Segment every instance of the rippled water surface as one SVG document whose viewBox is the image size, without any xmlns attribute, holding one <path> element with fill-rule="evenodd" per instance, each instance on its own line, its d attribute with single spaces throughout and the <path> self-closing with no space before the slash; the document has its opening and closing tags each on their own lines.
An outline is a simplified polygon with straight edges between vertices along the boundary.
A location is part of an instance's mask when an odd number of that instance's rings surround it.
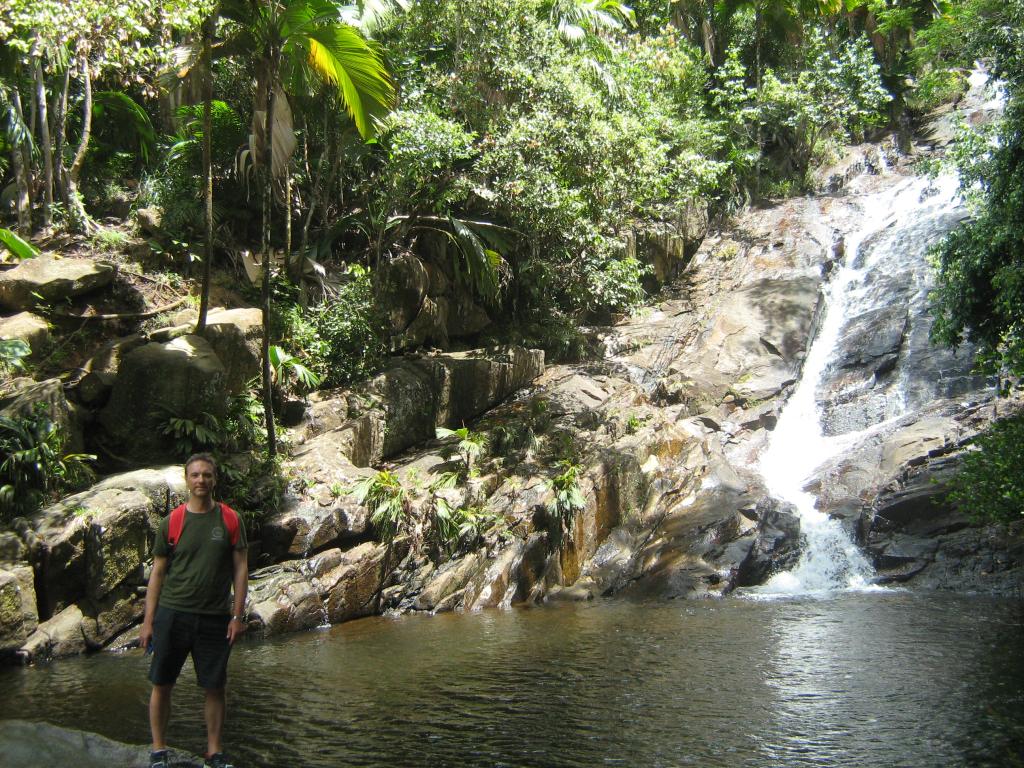
<svg viewBox="0 0 1024 768">
<path fill-rule="evenodd" d="M 520 767 L 669 766 L 1020 766 L 1024 736 L 1024 609 L 1021 602 L 929 594 L 889 593 L 842 596 L 827 600 L 673 602 L 641 605 L 615 602 L 477 614 L 366 620 L 273 641 L 243 643 L 232 658 L 227 744 L 241 766 Z M 38 719 L 99 732 L 116 740 L 148 742 L 146 661 L 138 651 L 119 656 L 107 654 L 24 669 L 0 669 L 0 717 Z M 179 748 L 202 752 L 201 700 L 188 669 L 177 690 L 170 739 Z"/>
</svg>

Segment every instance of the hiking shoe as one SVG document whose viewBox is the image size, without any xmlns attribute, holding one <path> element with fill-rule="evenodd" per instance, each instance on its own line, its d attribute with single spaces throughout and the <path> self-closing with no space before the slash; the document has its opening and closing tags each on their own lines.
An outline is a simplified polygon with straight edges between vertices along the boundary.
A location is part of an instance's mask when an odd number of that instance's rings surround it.
<svg viewBox="0 0 1024 768">
<path fill-rule="evenodd" d="M 203 768 L 234 768 L 233 764 L 229 762 L 223 753 L 216 753 L 206 758 Z"/>
<path fill-rule="evenodd" d="M 168 750 L 164 749 L 150 752 L 150 768 L 169 768 L 170 764 L 169 759 L 169 754 Z"/>
</svg>

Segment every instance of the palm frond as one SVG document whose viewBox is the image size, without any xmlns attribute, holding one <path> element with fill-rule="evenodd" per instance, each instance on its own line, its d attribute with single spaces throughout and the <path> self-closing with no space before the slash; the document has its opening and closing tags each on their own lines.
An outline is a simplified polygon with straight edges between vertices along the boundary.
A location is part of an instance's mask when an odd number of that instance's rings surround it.
<svg viewBox="0 0 1024 768">
<path fill-rule="evenodd" d="M 394 105 L 395 87 L 384 65 L 379 48 L 361 36 L 357 29 L 345 24 L 311 27 L 303 40 L 297 40 L 306 50 L 308 64 L 323 80 L 338 89 L 347 111 L 365 140 L 375 136 L 373 118 L 382 116 Z"/>
</svg>

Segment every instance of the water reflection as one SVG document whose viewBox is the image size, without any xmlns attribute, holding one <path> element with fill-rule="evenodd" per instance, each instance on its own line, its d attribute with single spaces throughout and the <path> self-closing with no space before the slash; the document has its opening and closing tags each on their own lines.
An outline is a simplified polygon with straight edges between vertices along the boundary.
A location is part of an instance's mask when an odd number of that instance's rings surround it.
<svg viewBox="0 0 1024 768">
<path fill-rule="evenodd" d="M 1018 717 L 1024 685 L 1020 603 L 906 594 L 878 596 L 850 595 L 831 600 L 669 602 L 645 605 L 610 602 L 571 607 L 363 621 L 274 641 L 244 644 L 232 660 L 232 709 L 227 738 L 241 764 L 259 767 L 302 766 L 589 768 L 596 766 L 664 767 L 865 766 L 1013 765 L 1007 759 L 1024 741 L 993 723 Z M 100 732 L 114 739 L 145 743 L 145 661 L 139 654 L 68 661 L 31 669 L 0 669 L 0 716 L 41 719 Z M 174 744 L 197 752 L 203 747 L 200 698 L 189 680 L 178 694 L 171 737 Z"/>
</svg>

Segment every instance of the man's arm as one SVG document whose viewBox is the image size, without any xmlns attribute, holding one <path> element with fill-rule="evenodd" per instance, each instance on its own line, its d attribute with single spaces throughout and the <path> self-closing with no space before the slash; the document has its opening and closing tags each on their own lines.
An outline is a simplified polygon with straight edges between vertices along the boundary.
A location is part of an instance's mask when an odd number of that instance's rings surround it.
<svg viewBox="0 0 1024 768">
<path fill-rule="evenodd" d="M 168 558 L 164 556 L 155 556 L 149 579 L 146 593 L 144 618 L 139 639 L 140 647 L 147 648 L 153 638 L 153 621 L 159 601 L 162 586 L 168 567 Z"/>
<path fill-rule="evenodd" d="M 243 619 L 247 595 L 248 577 L 248 557 L 246 549 L 236 549 L 232 551 L 233 563 L 233 597 L 232 618 L 229 622 L 227 636 L 229 642 L 233 644 L 238 637 L 246 631 L 247 626 Z"/>
</svg>

